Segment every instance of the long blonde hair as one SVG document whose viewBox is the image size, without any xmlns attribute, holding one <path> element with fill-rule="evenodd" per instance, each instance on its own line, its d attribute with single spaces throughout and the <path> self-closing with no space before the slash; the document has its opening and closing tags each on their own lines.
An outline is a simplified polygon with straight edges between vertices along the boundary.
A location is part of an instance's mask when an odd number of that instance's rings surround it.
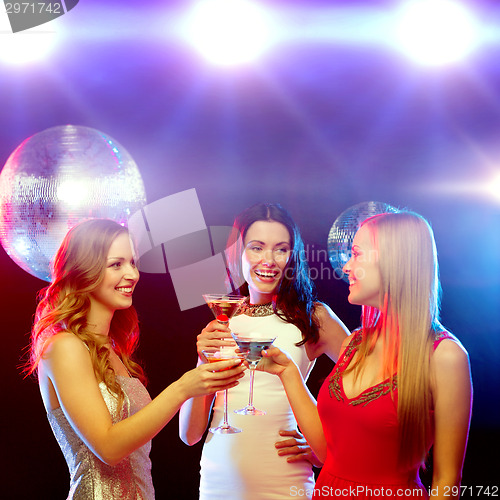
<svg viewBox="0 0 500 500">
<path fill-rule="evenodd" d="M 51 337 L 62 331 L 72 332 L 88 346 L 97 380 L 104 382 L 110 391 L 117 395 L 120 406 L 124 396 L 109 359 L 108 339 L 93 333 L 88 329 L 87 318 L 90 308 L 90 294 L 102 283 L 109 248 L 116 237 L 128 230 L 114 221 L 106 219 L 91 219 L 74 226 L 67 234 L 55 256 L 52 268 L 52 281 L 50 285 L 39 292 L 39 301 L 32 330 L 30 350 L 30 358 L 25 371 L 29 374 L 36 372 L 48 342 Z M 145 375 L 139 364 L 132 360 L 132 356 L 137 347 L 139 333 L 137 312 L 131 307 L 124 310 L 117 310 L 114 314 L 110 325 L 109 338 L 114 349 L 130 373 L 145 382 Z"/>
<path fill-rule="evenodd" d="M 400 464 L 410 467 L 423 465 L 432 440 L 432 423 L 431 416 L 432 402 L 430 380 L 430 361 L 437 332 L 443 329 L 439 322 L 440 289 L 436 247 L 432 229 L 424 218 L 414 212 L 401 212 L 374 216 L 362 224 L 369 229 L 377 253 L 381 279 L 380 311 L 370 306 L 362 306 L 363 337 L 358 354 L 357 366 L 371 351 L 380 335 L 385 335 L 384 352 L 384 375 L 397 383 L 398 397 L 398 419 L 400 431 Z M 397 378 L 391 379 L 397 372 Z"/>
</svg>

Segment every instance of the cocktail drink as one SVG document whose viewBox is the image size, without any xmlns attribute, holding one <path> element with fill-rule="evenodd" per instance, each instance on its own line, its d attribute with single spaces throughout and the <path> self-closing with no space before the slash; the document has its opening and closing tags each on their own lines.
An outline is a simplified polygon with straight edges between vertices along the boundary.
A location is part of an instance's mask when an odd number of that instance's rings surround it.
<svg viewBox="0 0 500 500">
<path fill-rule="evenodd" d="M 224 405 L 223 422 L 220 426 L 211 428 L 208 430 L 212 433 L 223 434 L 230 434 L 242 432 L 242 429 L 230 425 L 228 421 L 228 413 L 227 402 L 228 392 L 226 388 L 224 392 Z M 234 349 L 221 348 L 220 351 L 213 352 L 203 351 L 203 354 L 210 363 L 215 363 L 222 360 L 241 357 L 233 351 Z M 232 367 L 229 367 L 223 370 L 229 370 Z"/>
<path fill-rule="evenodd" d="M 238 311 L 245 302 L 245 298 L 244 296 L 229 294 L 204 294 L 203 296 L 207 304 L 212 311 L 216 319 L 222 324 L 227 325 L 229 321 Z"/>
<path fill-rule="evenodd" d="M 242 354 L 249 363 L 250 375 L 249 400 L 247 405 L 243 408 L 235 411 L 235 413 L 246 415 L 263 415 L 267 412 L 257 409 L 253 404 L 253 390 L 255 371 L 256 367 L 262 356 L 261 351 L 269 348 L 275 340 L 275 337 L 264 336 L 261 334 L 242 334 L 233 332 L 232 335 L 239 348 L 240 354 Z"/>
<path fill-rule="evenodd" d="M 227 325 L 232 316 L 241 308 L 245 301 L 246 297 L 232 294 L 203 294 L 204 299 L 219 323 Z M 208 429 L 211 433 L 230 434 L 241 432 L 241 429 L 229 425 L 228 420 L 228 390 L 224 390 L 224 413 L 223 424 L 217 427 Z M 233 348 L 221 347 L 219 351 L 213 352 L 203 351 L 203 354 L 209 362 L 216 362 L 225 359 L 236 357 L 240 357 L 235 353 Z"/>
</svg>

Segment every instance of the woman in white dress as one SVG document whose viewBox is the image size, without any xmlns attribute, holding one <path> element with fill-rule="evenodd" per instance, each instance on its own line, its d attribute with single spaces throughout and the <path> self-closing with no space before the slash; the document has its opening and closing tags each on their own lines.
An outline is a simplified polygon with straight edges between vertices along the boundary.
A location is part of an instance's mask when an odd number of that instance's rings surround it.
<svg viewBox="0 0 500 500">
<path fill-rule="evenodd" d="M 274 345 L 286 351 L 300 368 L 303 378 L 307 379 L 317 357 L 325 353 L 335 362 L 348 331 L 328 306 L 314 301 L 314 290 L 305 256 L 304 245 L 298 229 L 288 212 L 278 204 L 257 204 L 247 209 L 236 218 L 234 225 L 240 236 L 240 244 L 234 244 L 229 266 L 234 279 L 244 278 L 245 283 L 240 292 L 250 297 L 242 313 L 232 318 L 227 328 L 214 319 L 198 336 L 197 349 L 199 357 L 198 366 L 207 363 L 202 350 L 215 351 L 222 346 L 235 346 L 229 331 L 268 333 L 275 337 Z M 249 376 L 245 375 L 238 386 L 229 390 L 228 402 L 230 423 L 242 429 L 241 433 L 228 435 L 208 434 L 203 449 L 201 461 L 200 500 L 276 500 L 305 497 L 314 487 L 313 466 L 321 465 L 301 435 L 282 386 L 272 375 L 260 372 L 255 376 L 254 401 L 256 407 L 266 411 L 265 415 L 236 415 L 233 410 L 244 407 L 248 402 Z M 220 393 L 216 396 L 203 396 L 190 399 L 182 406 L 180 414 L 180 437 L 188 446 L 199 442 L 206 430 L 213 409 L 212 427 L 221 424 L 223 397 Z"/>
</svg>

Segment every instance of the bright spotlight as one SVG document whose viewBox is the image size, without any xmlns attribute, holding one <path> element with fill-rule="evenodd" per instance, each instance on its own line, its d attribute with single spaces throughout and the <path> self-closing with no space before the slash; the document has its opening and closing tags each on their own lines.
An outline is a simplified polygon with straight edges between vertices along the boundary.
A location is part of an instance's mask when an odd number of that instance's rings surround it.
<svg viewBox="0 0 500 500">
<path fill-rule="evenodd" d="M 496 198 L 500 201 L 500 174 L 497 174 L 497 175 L 488 186 L 488 191 Z"/>
<path fill-rule="evenodd" d="M 455 62 L 465 57 L 473 50 L 477 40 L 479 31 L 477 23 L 472 14 L 465 6 L 455 0 L 412 0 L 404 4 L 399 14 L 400 20 L 396 35 L 398 44 L 407 54 L 421 64 L 432 66 L 442 65 Z"/>
<path fill-rule="evenodd" d="M 51 52 L 55 43 L 55 33 L 45 32 L 38 32 L 28 31 L 12 34 L 13 33 L 0 32 L 0 59 L 8 64 L 17 65 L 21 65 L 43 59 Z"/>
<path fill-rule="evenodd" d="M 264 50 L 269 40 L 269 26 L 263 11 L 255 2 L 244 0 L 202 0 L 195 5 L 193 10 L 189 15 L 186 28 L 186 36 L 208 60 L 215 64 L 224 66 L 235 65 L 255 60 Z"/>
</svg>

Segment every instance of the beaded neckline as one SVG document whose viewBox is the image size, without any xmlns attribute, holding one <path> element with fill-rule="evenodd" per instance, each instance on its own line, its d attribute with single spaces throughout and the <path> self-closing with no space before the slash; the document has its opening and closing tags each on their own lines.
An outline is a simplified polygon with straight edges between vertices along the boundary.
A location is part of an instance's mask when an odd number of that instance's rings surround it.
<svg viewBox="0 0 500 500">
<path fill-rule="evenodd" d="M 258 304 L 252 305 L 247 302 L 244 305 L 241 311 L 242 314 L 253 317 L 262 317 L 269 316 L 274 314 L 273 306 L 272 302 L 265 304 Z"/>
<path fill-rule="evenodd" d="M 333 372 L 329 379 L 329 385 L 328 385 L 330 397 L 334 397 L 339 401 L 344 402 L 352 406 L 362 405 L 365 406 L 369 403 L 386 395 L 397 389 L 397 374 L 363 391 L 358 395 L 352 398 L 347 398 L 343 389 L 342 374 L 352 357 L 354 352 L 357 351 L 362 339 L 362 330 L 360 329 L 351 334 L 354 336 L 345 350 L 342 358 L 338 360 Z M 344 399 L 343 395 L 346 396 L 347 400 Z"/>
</svg>

